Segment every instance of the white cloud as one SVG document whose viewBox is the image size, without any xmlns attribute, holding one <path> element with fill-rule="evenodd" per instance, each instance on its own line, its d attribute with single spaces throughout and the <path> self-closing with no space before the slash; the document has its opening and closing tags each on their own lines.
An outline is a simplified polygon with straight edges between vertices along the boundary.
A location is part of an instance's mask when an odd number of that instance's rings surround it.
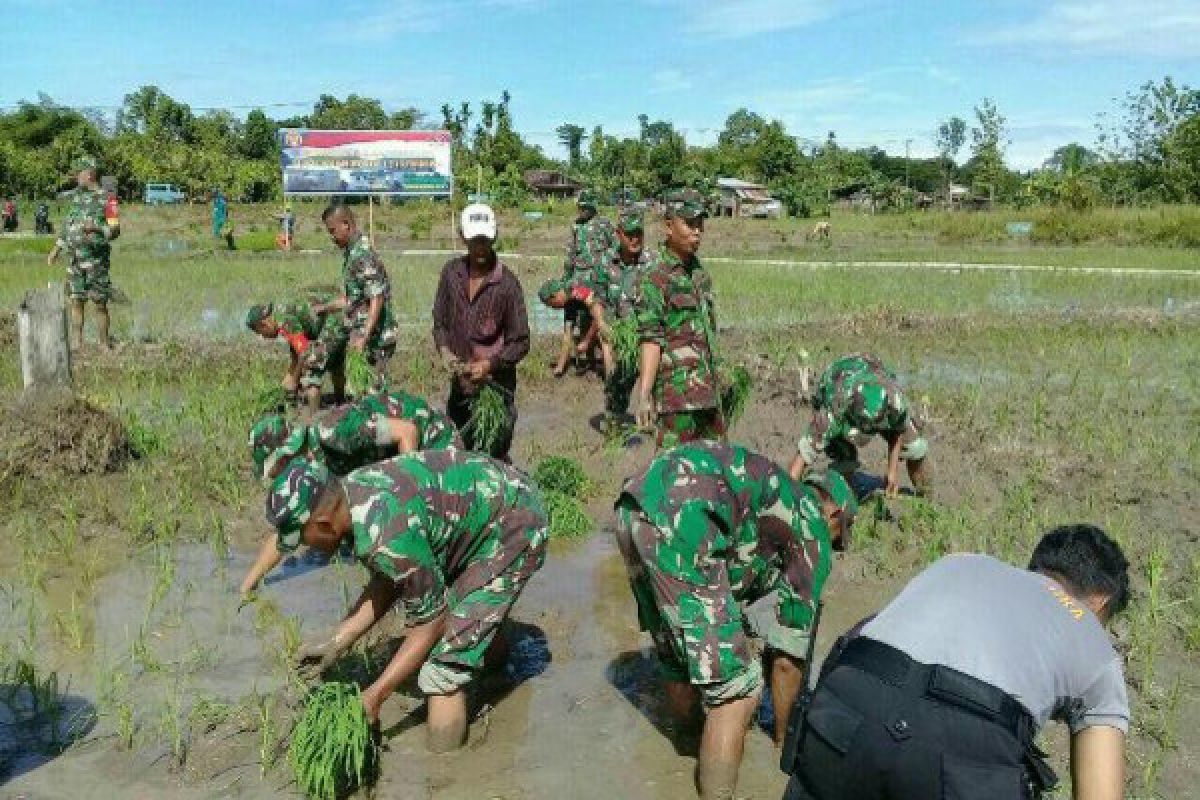
<svg viewBox="0 0 1200 800">
<path fill-rule="evenodd" d="M 682 5 L 691 15 L 688 31 L 695 35 L 719 39 L 741 38 L 807 26 L 834 16 L 840 8 L 837 0 L 686 0 Z"/>
<path fill-rule="evenodd" d="M 973 38 L 976 43 L 998 45 L 1026 45 L 1058 51 L 1107 55 L 1138 55 L 1165 58 L 1196 58 L 1196 44 L 1200 39 L 1200 5 L 1192 0 L 1139 0 L 1135 4 L 1124 0 L 1051 0 L 1040 7 L 1039 13 L 1031 20 L 977 33 Z"/>
<path fill-rule="evenodd" d="M 651 94 L 658 94 L 678 92 L 690 90 L 693 86 L 693 82 L 677 69 L 662 69 L 653 73 L 651 86 L 649 90 Z"/>
<path fill-rule="evenodd" d="M 439 31 L 445 26 L 451 8 L 450 4 L 434 2 L 430 0 L 389 0 L 362 7 L 360 14 L 347 17 L 352 20 L 357 15 L 357 21 L 348 23 L 343 29 L 343 38 L 359 41 L 387 41 L 400 34 L 413 33 L 429 33 Z"/>
</svg>

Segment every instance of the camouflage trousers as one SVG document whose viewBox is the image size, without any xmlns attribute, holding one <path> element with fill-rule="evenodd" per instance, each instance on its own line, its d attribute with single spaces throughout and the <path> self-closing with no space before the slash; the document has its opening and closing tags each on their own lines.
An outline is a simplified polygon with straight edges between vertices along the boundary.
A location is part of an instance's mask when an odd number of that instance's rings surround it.
<svg viewBox="0 0 1200 800">
<path fill-rule="evenodd" d="M 112 289 L 109 273 L 110 265 L 108 257 L 103 258 L 73 259 L 67 268 L 68 297 L 72 300 L 90 300 L 99 304 L 106 304 L 111 299 Z"/>
<path fill-rule="evenodd" d="M 444 633 L 418 674 L 418 686 L 426 694 L 450 694 L 465 686 L 483 666 L 486 652 L 530 579 L 544 564 L 548 527 L 539 503 L 539 526 L 529 526 L 523 523 L 501 533 L 504 543 L 494 558 L 472 564 L 446 589 L 446 621 Z M 495 524 L 505 526 L 503 515 Z M 526 523 L 530 516 L 525 512 L 521 517 Z"/>
<path fill-rule="evenodd" d="M 682 510 L 670 528 L 654 524 L 627 495 L 618 502 L 617 543 L 625 561 L 641 627 L 653 638 L 663 677 L 668 681 L 687 682 L 699 688 L 707 707 L 756 694 L 763 684 L 761 664 L 751 647 L 744 612 L 731 587 L 725 562 L 712 549 L 713 542 L 722 535 L 714 520 L 702 510 Z"/>
<path fill-rule="evenodd" d="M 873 437 L 863 434 L 859 434 L 853 437 L 837 437 L 830 440 L 824 449 L 824 453 L 829 460 L 831 468 L 847 476 L 851 475 L 861 467 L 858 451 L 859 446 L 865 445 Z M 900 456 L 901 461 L 921 461 L 928 455 L 928 441 L 922 434 L 924 424 L 919 418 L 910 417 L 900 438 L 901 445 Z M 798 453 L 808 465 L 813 465 L 819 457 L 811 436 L 806 435 L 799 442 Z"/>
<path fill-rule="evenodd" d="M 657 446 L 661 449 L 669 449 L 688 442 L 699 440 L 722 440 L 726 433 L 724 419 L 719 410 L 715 408 L 711 408 L 659 414 L 657 421 Z"/>
<path fill-rule="evenodd" d="M 350 337 L 358 329 L 351 327 L 344 321 L 330 315 L 326 320 L 318 339 L 311 343 L 303 359 L 303 371 L 300 383 L 301 388 L 318 388 L 322 386 L 325 375 L 331 371 L 340 372 L 344 370 L 346 353 Z M 375 385 L 369 387 L 369 391 L 383 391 L 387 389 L 386 366 L 396 347 L 396 330 L 393 328 L 375 333 L 368 341 L 364 353 L 376 376 Z"/>
</svg>

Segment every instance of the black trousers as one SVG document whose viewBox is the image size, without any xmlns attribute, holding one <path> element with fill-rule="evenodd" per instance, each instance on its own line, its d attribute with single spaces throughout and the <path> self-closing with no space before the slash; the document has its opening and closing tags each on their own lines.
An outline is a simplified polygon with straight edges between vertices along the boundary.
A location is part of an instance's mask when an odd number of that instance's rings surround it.
<svg viewBox="0 0 1200 800">
<path fill-rule="evenodd" d="M 1026 749 L 1012 732 L 978 715 L 888 683 L 856 667 L 844 665 L 834 667 L 818 685 L 807 712 L 802 741 L 783 800 L 1028 800 L 1033 797 L 1024 760 Z"/>
<path fill-rule="evenodd" d="M 446 406 L 447 415 L 458 429 L 467 450 L 477 450 L 475 438 L 469 425 L 474 395 L 463 392 L 457 379 L 452 379 Z M 513 374 L 510 381 L 497 379 L 496 383 L 501 389 L 500 393 L 504 399 L 508 422 L 500 433 L 488 454 L 492 457 L 502 461 L 508 462 L 517 416 L 515 397 L 516 380 Z"/>
</svg>

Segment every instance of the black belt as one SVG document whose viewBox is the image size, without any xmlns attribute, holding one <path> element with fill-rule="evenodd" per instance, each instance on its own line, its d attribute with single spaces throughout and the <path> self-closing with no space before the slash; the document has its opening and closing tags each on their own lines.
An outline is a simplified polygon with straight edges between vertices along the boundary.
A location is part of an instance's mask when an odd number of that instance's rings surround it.
<svg viewBox="0 0 1200 800">
<path fill-rule="evenodd" d="M 881 642 L 861 636 L 849 642 L 837 660 L 837 666 L 849 666 L 867 673 L 911 695 L 928 698 L 968 712 L 993 722 L 1012 734 L 1023 745 L 1029 745 L 1034 733 L 1033 719 L 1022 705 L 1005 692 L 992 685 L 950 667 L 919 663 L 901 651 Z"/>
</svg>

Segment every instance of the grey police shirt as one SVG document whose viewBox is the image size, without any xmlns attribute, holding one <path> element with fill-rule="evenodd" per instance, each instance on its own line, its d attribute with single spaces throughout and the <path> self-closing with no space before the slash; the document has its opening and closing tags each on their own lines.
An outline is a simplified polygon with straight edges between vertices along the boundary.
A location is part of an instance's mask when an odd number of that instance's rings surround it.
<svg viewBox="0 0 1200 800">
<path fill-rule="evenodd" d="M 1121 661 L 1098 618 L 1052 579 L 982 555 L 954 555 L 942 558 L 913 579 L 889 605 L 863 629 L 861 634 L 899 649 L 920 663 L 946 665 L 1006 691 L 1029 711 L 1039 728 L 1051 718 L 1068 723 L 1072 734 L 1090 726 L 1109 726 L 1128 732 L 1129 708 Z"/>
</svg>

